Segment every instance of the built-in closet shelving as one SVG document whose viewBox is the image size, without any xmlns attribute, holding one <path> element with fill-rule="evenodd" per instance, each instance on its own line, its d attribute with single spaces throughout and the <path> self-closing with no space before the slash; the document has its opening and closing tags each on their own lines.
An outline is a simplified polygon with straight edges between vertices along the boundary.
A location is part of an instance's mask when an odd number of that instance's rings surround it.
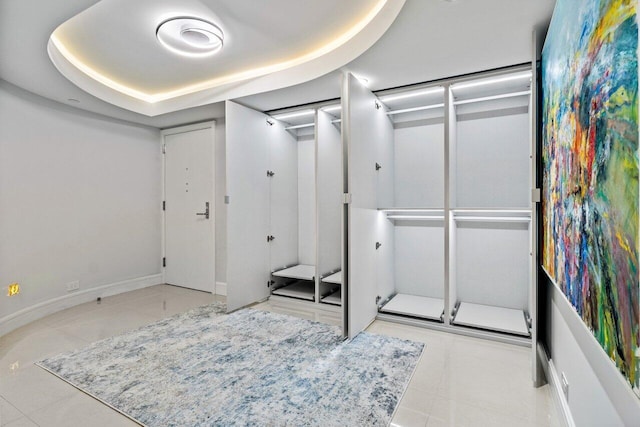
<svg viewBox="0 0 640 427">
<path fill-rule="evenodd" d="M 388 241 L 381 244 L 393 243 L 388 260 L 393 266 L 390 286 L 379 286 L 382 299 L 391 289 L 391 295 L 380 303 L 380 312 L 442 322 L 444 314 L 444 291 L 445 287 L 444 244 L 445 215 L 444 204 L 444 110 L 445 88 L 441 86 L 427 86 L 397 93 L 389 93 L 379 97 L 393 130 L 392 139 L 384 142 L 388 148 L 379 150 L 379 175 L 383 174 L 386 166 L 390 179 L 379 176 L 379 210 L 390 224 Z"/>
<path fill-rule="evenodd" d="M 522 66 L 488 73 L 373 93 L 351 74 L 345 74 L 340 101 L 265 113 L 228 101 L 226 116 L 228 231 L 228 307 L 230 311 L 269 297 L 276 304 L 310 307 L 340 317 L 345 336 L 354 337 L 376 317 L 524 345 L 535 341 L 535 299 L 533 257 L 536 252 L 534 226 L 536 221 L 533 186 L 532 113 L 535 97 L 531 90 L 532 69 Z"/>
<path fill-rule="evenodd" d="M 375 153 L 369 161 L 375 165 L 375 202 L 382 219 L 376 226 L 375 254 L 370 254 L 376 273 L 374 286 L 377 291 L 379 313 L 433 321 L 454 328 L 470 328 L 525 337 L 530 337 L 530 299 L 532 262 L 531 147 L 531 70 L 521 67 L 513 70 L 466 78 L 448 80 L 439 85 L 424 85 L 379 93 L 376 99 L 376 112 L 369 113 L 379 136 L 369 144 Z"/>
<path fill-rule="evenodd" d="M 449 94 L 451 107 L 449 141 L 450 151 L 450 270 L 449 274 L 450 302 L 453 306 L 451 322 L 456 325 L 529 336 L 529 294 L 531 286 L 531 182 L 530 99 L 531 71 L 525 70 L 451 83 Z"/>
<path fill-rule="evenodd" d="M 341 271 L 342 255 L 342 179 L 341 104 L 337 102 L 310 107 L 295 108 L 265 113 L 228 101 L 226 122 L 228 150 L 227 155 L 228 216 L 228 309 L 232 310 L 269 297 L 279 306 L 288 306 L 297 311 L 304 306 L 319 308 L 324 314 L 315 318 L 343 318 L 342 284 L 335 274 Z"/>
</svg>

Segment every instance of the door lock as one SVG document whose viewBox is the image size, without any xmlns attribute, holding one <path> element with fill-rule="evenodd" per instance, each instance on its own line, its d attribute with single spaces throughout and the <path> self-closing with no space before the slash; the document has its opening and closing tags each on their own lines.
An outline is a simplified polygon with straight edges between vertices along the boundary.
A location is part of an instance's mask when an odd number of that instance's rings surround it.
<svg viewBox="0 0 640 427">
<path fill-rule="evenodd" d="M 205 205 L 205 212 L 199 212 L 195 214 L 198 216 L 205 216 L 206 220 L 210 218 L 210 206 L 209 202 L 206 202 Z"/>
</svg>

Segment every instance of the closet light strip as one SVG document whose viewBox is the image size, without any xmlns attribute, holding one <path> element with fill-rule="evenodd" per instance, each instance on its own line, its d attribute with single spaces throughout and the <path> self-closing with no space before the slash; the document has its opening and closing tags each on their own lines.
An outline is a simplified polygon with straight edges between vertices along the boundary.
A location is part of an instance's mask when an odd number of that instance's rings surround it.
<svg viewBox="0 0 640 427">
<path fill-rule="evenodd" d="M 315 123 L 308 123 L 306 124 L 297 125 L 293 126 L 286 127 L 283 129 L 287 130 L 291 130 L 303 128 L 311 127 L 315 126 Z"/>
<path fill-rule="evenodd" d="M 408 212 L 423 213 L 431 212 L 438 213 L 444 213 L 444 209 L 421 208 L 379 208 L 378 210 L 382 212 L 399 212 L 404 213 Z"/>
<path fill-rule="evenodd" d="M 464 221 L 473 222 L 530 222 L 532 218 L 524 217 L 500 217 L 496 216 L 492 217 L 488 216 L 484 217 L 483 216 L 477 217 L 465 216 L 459 217 L 454 216 L 454 220 L 464 222 Z"/>
<path fill-rule="evenodd" d="M 439 104 L 425 106 L 422 106 L 404 109 L 399 110 L 389 111 L 388 110 L 387 115 L 393 115 L 411 112 L 427 110 L 440 108 L 445 107 L 443 103 Z"/>
<path fill-rule="evenodd" d="M 478 98 L 469 99 L 457 101 L 454 101 L 453 105 L 459 105 L 473 103 L 486 101 L 493 100 L 503 99 L 522 96 L 526 95 L 530 95 L 531 91 L 527 90 L 529 91 L 525 91 L 503 94 L 497 95 Z"/>
<path fill-rule="evenodd" d="M 532 75 L 530 71 L 526 71 L 528 72 L 501 77 L 496 78 L 470 82 L 466 83 L 461 83 L 452 85 L 452 89 L 455 90 L 468 88 L 489 85 L 509 81 L 518 80 L 531 79 Z"/>
<path fill-rule="evenodd" d="M 305 110 L 303 111 L 299 111 L 290 113 L 278 114 L 271 116 L 274 118 L 278 120 L 283 120 L 311 115 L 315 114 L 315 110 Z"/>
<path fill-rule="evenodd" d="M 336 105 L 338 106 L 331 106 L 320 109 L 325 112 L 329 112 L 338 111 L 342 109 L 341 105 Z"/>
<path fill-rule="evenodd" d="M 387 218 L 390 219 L 414 220 L 435 220 L 442 221 L 446 218 L 443 216 L 431 216 L 419 215 L 421 216 L 415 215 L 388 215 Z"/>
<path fill-rule="evenodd" d="M 396 94 L 383 95 L 378 98 L 383 102 L 388 102 L 411 98 L 419 96 L 424 96 L 437 93 L 444 93 L 444 87 L 437 87 L 435 88 L 430 88 L 406 93 Z"/>
</svg>

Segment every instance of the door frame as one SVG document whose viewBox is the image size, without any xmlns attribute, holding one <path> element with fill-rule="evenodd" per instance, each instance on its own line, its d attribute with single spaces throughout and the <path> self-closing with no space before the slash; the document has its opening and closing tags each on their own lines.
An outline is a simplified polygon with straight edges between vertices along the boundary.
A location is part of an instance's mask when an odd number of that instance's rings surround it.
<svg viewBox="0 0 640 427">
<path fill-rule="evenodd" d="M 212 143 L 211 154 L 211 171 L 212 189 L 210 207 L 210 219 L 213 225 L 211 238 L 213 242 L 213 273 L 214 271 L 212 294 L 216 294 L 217 281 L 216 274 L 216 241 L 215 237 L 216 231 L 216 168 L 215 161 L 216 141 L 215 136 L 216 120 L 212 120 L 204 122 L 171 128 L 162 129 L 160 133 L 160 152 L 162 157 L 161 178 L 161 199 L 159 208 L 161 209 L 161 259 L 162 283 L 166 284 L 166 279 L 165 275 L 166 269 L 162 262 L 166 255 L 166 212 L 163 208 L 163 204 L 166 200 L 166 183 L 165 185 L 166 173 L 165 138 L 167 136 L 201 130 L 209 129 Z"/>
</svg>

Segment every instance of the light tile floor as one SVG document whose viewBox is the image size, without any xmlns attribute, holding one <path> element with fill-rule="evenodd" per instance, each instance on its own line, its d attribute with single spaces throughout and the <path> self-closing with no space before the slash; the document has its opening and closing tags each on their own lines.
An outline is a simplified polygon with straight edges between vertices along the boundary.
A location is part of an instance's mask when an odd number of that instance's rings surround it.
<svg viewBox="0 0 640 427">
<path fill-rule="evenodd" d="M 85 346 L 94 341 L 125 332 L 186 310 L 224 298 L 201 292 L 165 285 L 160 285 L 105 298 L 98 304 L 94 302 L 80 305 L 57 313 L 27 325 L 0 338 L 0 426 L 133 426 L 137 424 L 33 364 L 37 360 L 65 351 Z M 377 333 L 425 342 L 426 348 L 392 423 L 396 426 L 561 426 L 547 387 L 534 389 L 529 378 L 530 353 L 528 349 L 382 321 L 375 321 L 367 330 Z M 284 312 L 288 310 L 265 302 L 255 308 Z M 297 309 L 288 313 L 309 318 L 314 316 Z M 330 321 L 332 316 L 319 316 Z"/>
</svg>

